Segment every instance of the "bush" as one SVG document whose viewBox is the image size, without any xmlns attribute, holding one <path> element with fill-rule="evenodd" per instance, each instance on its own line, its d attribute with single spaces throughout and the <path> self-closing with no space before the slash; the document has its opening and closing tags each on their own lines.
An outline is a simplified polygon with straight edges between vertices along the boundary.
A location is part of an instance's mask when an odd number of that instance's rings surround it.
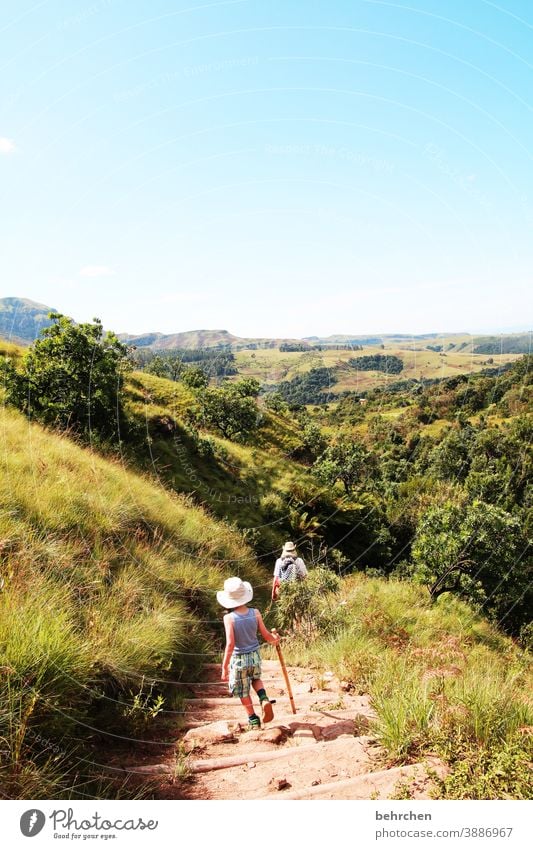
<svg viewBox="0 0 533 849">
<path fill-rule="evenodd" d="M 326 633 L 330 634 L 343 622 L 343 608 L 339 606 L 339 600 L 333 595 L 340 588 L 340 580 L 333 572 L 321 567 L 310 569 L 306 579 L 282 583 L 275 613 L 277 626 L 282 630 L 291 630 L 298 635 L 309 637 L 317 633 Z"/>
<path fill-rule="evenodd" d="M 529 652 L 533 652 L 533 621 L 529 622 L 522 627 L 520 631 L 520 643 L 524 649 L 528 650 Z"/>
<path fill-rule="evenodd" d="M 93 324 L 75 325 L 72 320 L 60 314 L 50 313 L 52 325 L 43 330 L 41 336 L 24 356 L 22 369 L 18 372 L 9 361 L 3 367 L 7 402 L 38 421 L 62 429 L 68 429 L 86 437 L 118 440 L 125 421 L 123 406 L 123 393 L 124 375 L 129 368 L 127 347 L 121 343 L 115 335 L 109 332 L 104 336 L 101 322 L 96 318 Z"/>
<path fill-rule="evenodd" d="M 452 503 L 430 508 L 418 525 L 412 549 L 414 579 L 428 585 L 432 600 L 447 592 L 458 592 L 474 604 L 483 604 L 489 614 L 502 619 L 506 628 L 516 633 L 524 622 L 524 597 L 528 598 L 531 578 L 531 562 L 524 554 L 527 548 L 519 519 L 494 505 L 475 501 L 464 508 Z"/>
<path fill-rule="evenodd" d="M 219 431 L 225 438 L 237 441 L 244 441 L 258 426 L 258 409 L 255 399 L 232 388 L 206 388 L 201 395 L 201 419 L 204 426 L 213 428 Z"/>
<path fill-rule="evenodd" d="M 457 746 L 450 774 L 439 782 L 439 798 L 448 799 L 472 799 L 495 800 L 509 799 L 520 800 L 531 800 L 533 793 L 531 763 L 533 756 L 533 737 L 517 734 L 498 747 L 489 749 L 485 748 Z"/>
<path fill-rule="evenodd" d="M 276 522 L 286 517 L 288 512 L 288 507 L 283 498 L 279 493 L 274 492 L 270 492 L 260 498 L 260 506 L 263 517 L 268 522 Z"/>
</svg>

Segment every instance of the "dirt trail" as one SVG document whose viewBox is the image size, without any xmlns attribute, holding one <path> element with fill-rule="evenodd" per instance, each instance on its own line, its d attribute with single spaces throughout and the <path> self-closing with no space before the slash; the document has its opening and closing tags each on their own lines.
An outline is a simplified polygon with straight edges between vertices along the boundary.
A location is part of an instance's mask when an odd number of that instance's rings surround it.
<svg viewBox="0 0 533 849">
<path fill-rule="evenodd" d="M 368 696 L 346 692 L 332 674 L 319 678 L 309 670 L 288 667 L 298 714 L 293 716 L 278 661 L 263 661 L 263 679 L 269 698 L 276 699 L 273 721 L 260 730 L 248 731 L 244 710 L 238 699 L 229 698 L 226 684 L 220 682 L 220 665 L 207 665 L 203 683 L 190 685 L 183 728 L 182 744 L 187 750 L 191 777 L 182 788 L 184 799 L 375 799 L 398 798 L 400 788 L 408 788 L 413 798 L 428 798 L 432 783 L 427 769 L 442 774 L 442 765 L 432 758 L 418 764 L 386 769 L 382 752 L 369 728 L 373 715 Z M 174 768 L 169 762 L 157 765 L 136 767 L 133 771 L 140 774 L 171 773 Z"/>
</svg>

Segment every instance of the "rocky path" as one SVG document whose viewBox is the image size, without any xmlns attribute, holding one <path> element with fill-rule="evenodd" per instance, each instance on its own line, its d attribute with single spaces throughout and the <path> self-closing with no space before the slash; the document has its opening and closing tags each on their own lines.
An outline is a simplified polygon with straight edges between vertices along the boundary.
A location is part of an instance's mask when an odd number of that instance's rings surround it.
<svg viewBox="0 0 533 849">
<path fill-rule="evenodd" d="M 311 670 L 288 668 L 298 713 L 293 716 L 278 661 L 263 661 L 263 680 L 270 698 L 275 700 L 273 721 L 260 730 L 248 731 L 244 710 L 239 701 L 228 696 L 227 685 L 219 681 L 220 665 L 206 666 L 204 682 L 190 686 L 183 726 L 182 745 L 188 753 L 187 760 L 191 778 L 182 785 L 183 798 L 200 799 L 377 799 L 398 798 L 408 791 L 413 798 L 428 798 L 432 785 L 428 770 L 442 774 L 442 764 L 430 758 L 423 763 L 387 768 L 383 753 L 369 729 L 373 714 L 368 696 L 347 692 L 331 674 L 318 678 Z M 131 770 L 138 774 L 171 774 L 176 767 L 168 763 L 139 766 Z"/>
</svg>

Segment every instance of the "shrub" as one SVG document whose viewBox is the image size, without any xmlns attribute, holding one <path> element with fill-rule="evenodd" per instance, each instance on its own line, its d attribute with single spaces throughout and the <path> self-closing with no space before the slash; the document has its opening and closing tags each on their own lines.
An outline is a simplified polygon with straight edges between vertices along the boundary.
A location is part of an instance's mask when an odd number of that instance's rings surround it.
<svg viewBox="0 0 533 849">
<path fill-rule="evenodd" d="M 531 768 L 531 761 L 533 757 L 533 737 L 516 734 L 499 747 L 489 748 L 473 748 L 457 746 L 454 755 L 451 772 L 447 777 L 439 782 L 439 798 L 448 799 L 473 799 L 496 800 L 508 799 L 521 800 L 531 800 L 533 793 L 533 784 Z"/>
<path fill-rule="evenodd" d="M 52 325 L 44 329 L 41 336 L 27 352 L 20 372 L 9 362 L 4 367 L 6 390 L 6 401 L 42 423 L 63 429 L 68 429 L 87 437 L 118 440 L 125 421 L 123 410 L 123 388 L 124 376 L 129 367 L 127 356 L 129 350 L 110 332 L 104 335 L 101 322 L 96 318 L 93 324 L 75 325 L 72 320 L 60 314 L 50 313 Z"/>
<path fill-rule="evenodd" d="M 276 621 L 279 628 L 285 630 L 292 630 L 297 634 L 309 637 L 318 632 L 331 634 L 337 625 L 342 624 L 343 609 L 339 607 L 339 600 L 333 594 L 339 589 L 340 579 L 330 570 L 320 567 L 309 570 L 307 578 L 291 582 L 286 582 L 281 585 L 280 593 L 276 607 Z"/>
<path fill-rule="evenodd" d="M 225 438 L 243 442 L 251 432 L 255 430 L 258 424 L 258 408 L 254 398 L 240 393 L 232 388 L 206 388 L 201 395 L 201 409 L 200 417 L 204 426 L 213 428 L 219 431 Z"/>
</svg>

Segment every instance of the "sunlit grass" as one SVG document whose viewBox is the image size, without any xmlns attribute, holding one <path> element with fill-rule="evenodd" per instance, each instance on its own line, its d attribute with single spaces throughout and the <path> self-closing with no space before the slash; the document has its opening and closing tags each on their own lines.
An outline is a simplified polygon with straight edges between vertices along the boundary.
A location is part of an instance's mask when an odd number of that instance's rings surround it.
<svg viewBox="0 0 533 849">
<path fill-rule="evenodd" d="M 240 533 L 226 522 L 216 520 L 188 498 L 168 491 L 150 475 L 136 473 L 119 459 L 110 459 L 31 423 L 15 411 L 1 410 L 0 421 L 2 474 L 0 478 L 0 550 L 4 587 L 0 597 L 0 777 L 14 796 L 31 786 L 33 795 L 45 797 L 51 791 L 62 797 L 70 792 L 69 769 L 76 763 L 75 746 L 82 747 L 87 727 L 115 728 L 122 735 L 128 736 L 128 699 L 144 685 L 163 688 L 166 677 L 195 676 L 204 656 L 210 660 L 219 647 L 223 631 L 217 623 L 221 613 L 214 594 L 228 576 L 239 573 L 259 588 L 268 581 Z M 123 792 L 107 783 L 100 786 L 106 794 Z M 60 751 L 55 760 L 48 758 L 49 748 Z"/>
<path fill-rule="evenodd" d="M 426 589 L 407 582 L 370 579 L 360 575 L 345 578 L 335 601 L 343 611 L 343 624 L 333 636 L 316 629 L 314 639 L 288 639 L 283 650 L 290 663 L 305 663 L 318 670 L 330 670 L 360 693 L 369 693 L 376 716 L 371 729 L 384 750 L 384 761 L 389 764 L 409 762 L 437 752 L 451 766 L 449 777 L 439 786 L 441 795 L 448 798 L 498 798 L 499 792 L 510 798 L 530 798 L 533 787 L 527 766 L 531 757 L 531 728 L 533 724 L 533 673 L 530 656 L 461 601 L 447 594 L 432 606 Z M 485 763 L 486 778 L 475 764 Z"/>
</svg>

